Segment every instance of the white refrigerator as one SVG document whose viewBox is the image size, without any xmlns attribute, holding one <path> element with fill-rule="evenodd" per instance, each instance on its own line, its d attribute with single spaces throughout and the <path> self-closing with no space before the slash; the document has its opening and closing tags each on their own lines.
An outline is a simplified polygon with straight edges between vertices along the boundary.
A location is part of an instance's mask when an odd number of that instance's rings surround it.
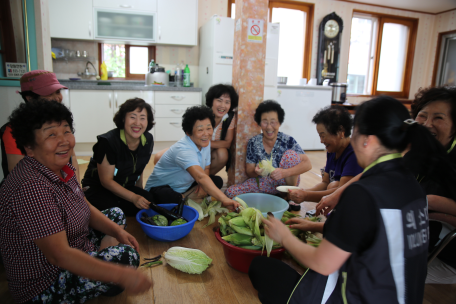
<svg viewBox="0 0 456 304">
<path fill-rule="evenodd" d="M 299 143 L 303 150 L 324 150 L 325 146 L 320 143 L 320 139 L 316 129 L 316 125 L 312 123 L 312 119 L 317 112 L 323 108 L 331 105 L 331 100 L 332 90 L 330 86 L 293 86 L 279 85 L 276 91 L 276 95 L 274 99 L 280 103 L 285 112 L 285 118 L 283 123 L 280 128 L 280 131 L 293 137 Z"/>
<path fill-rule="evenodd" d="M 221 17 L 214 14 L 207 23 L 200 28 L 199 37 L 200 41 L 199 78 L 199 85 L 202 89 L 203 103 L 205 103 L 205 94 L 212 85 L 221 83 L 228 84 L 232 84 L 232 70 L 235 22 L 233 18 Z M 265 78 L 264 100 L 268 99 L 272 99 L 276 96 L 277 86 L 278 53 L 280 25 L 277 23 L 268 23 L 267 30 Z"/>
</svg>

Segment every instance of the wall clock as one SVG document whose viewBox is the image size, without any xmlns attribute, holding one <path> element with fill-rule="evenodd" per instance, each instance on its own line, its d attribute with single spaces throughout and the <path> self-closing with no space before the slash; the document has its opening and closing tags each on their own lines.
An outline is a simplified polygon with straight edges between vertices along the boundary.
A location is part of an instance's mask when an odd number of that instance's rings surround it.
<svg viewBox="0 0 456 304">
<path fill-rule="evenodd" d="M 325 79 L 329 79 L 329 83 L 337 82 L 338 78 L 340 55 L 340 45 L 341 35 L 343 28 L 343 20 L 334 12 L 323 18 L 319 28 L 319 39 L 317 65 L 317 80 L 319 85 L 321 85 Z"/>
</svg>

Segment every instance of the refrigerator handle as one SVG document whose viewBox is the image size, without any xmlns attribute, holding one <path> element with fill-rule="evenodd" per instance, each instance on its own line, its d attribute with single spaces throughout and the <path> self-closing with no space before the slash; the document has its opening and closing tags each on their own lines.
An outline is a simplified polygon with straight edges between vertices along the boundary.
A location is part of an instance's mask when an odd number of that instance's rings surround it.
<svg viewBox="0 0 456 304">
<path fill-rule="evenodd" d="M 208 70 L 208 66 L 207 69 L 207 75 L 209 73 Z"/>
</svg>

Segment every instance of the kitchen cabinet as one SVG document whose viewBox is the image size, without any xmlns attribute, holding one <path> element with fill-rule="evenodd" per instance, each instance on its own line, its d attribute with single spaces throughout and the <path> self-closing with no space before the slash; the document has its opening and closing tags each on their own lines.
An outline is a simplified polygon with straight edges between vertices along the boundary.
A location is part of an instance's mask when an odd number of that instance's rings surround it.
<svg viewBox="0 0 456 304">
<path fill-rule="evenodd" d="M 88 39 L 94 39 L 93 28 L 92 0 L 80 0 L 76 1 L 72 0 L 49 0 L 50 31 L 50 36 L 54 38 Z"/>
<path fill-rule="evenodd" d="M 106 8 L 121 9 L 127 10 L 144 11 L 150 11 L 155 12 L 157 9 L 157 0 L 93 0 L 93 6 L 96 7 Z"/>
<path fill-rule="evenodd" d="M 145 12 L 125 10 L 117 10 L 101 8 L 94 8 L 95 38 L 98 39 L 120 39 L 150 41 L 155 41 L 155 21 L 156 15 L 152 12 Z"/>
<path fill-rule="evenodd" d="M 70 102 L 70 108 L 73 114 L 74 122 L 76 143 L 94 143 L 97 141 L 96 136 L 104 133 L 116 127 L 113 121 L 114 114 L 118 111 L 120 106 L 127 100 L 135 97 L 142 98 L 154 108 L 153 102 L 154 98 L 152 91 L 131 91 L 91 90 L 69 90 Z M 154 136 L 154 128 L 150 131 Z"/>
<path fill-rule="evenodd" d="M 157 24 L 158 32 L 156 42 L 158 44 L 189 45 L 196 46 L 198 41 L 197 35 L 198 25 L 198 0 L 157 0 Z"/>
<path fill-rule="evenodd" d="M 177 141 L 182 138 L 185 134 L 182 129 L 182 116 L 187 108 L 193 106 L 201 104 L 201 92 L 161 92 L 157 91 L 155 94 L 155 117 L 156 125 L 154 126 L 155 132 L 155 141 Z"/>
</svg>

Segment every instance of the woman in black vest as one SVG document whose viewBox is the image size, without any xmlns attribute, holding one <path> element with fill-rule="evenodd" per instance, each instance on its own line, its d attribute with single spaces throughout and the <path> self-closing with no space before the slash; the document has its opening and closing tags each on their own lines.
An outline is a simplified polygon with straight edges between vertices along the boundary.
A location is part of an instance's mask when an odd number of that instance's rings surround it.
<svg viewBox="0 0 456 304">
<path fill-rule="evenodd" d="M 441 171 L 435 171 L 434 175 L 427 174 L 417 171 L 414 172 L 423 189 L 427 194 L 430 219 L 435 221 L 430 221 L 430 242 L 429 251 L 433 250 L 435 245 L 440 241 L 440 235 L 444 236 L 456 226 L 456 172 L 456 87 L 445 86 L 447 87 L 433 87 L 422 89 L 415 95 L 415 99 L 412 104 L 412 115 L 418 123 L 426 127 L 444 147 L 452 163 L 452 167 L 448 167 Z M 426 283 L 452 284 L 456 283 L 456 241 L 454 240 L 447 245 L 431 263 L 428 267 L 428 272 Z M 410 155 L 406 154 L 403 159 L 408 161 Z M 444 226 L 440 221 L 447 223 Z"/>
<path fill-rule="evenodd" d="M 233 111 L 238 105 L 238 95 L 232 85 L 217 84 L 211 87 L 206 94 L 206 105 L 211 108 L 215 116 L 215 123 L 214 130 L 211 142 L 211 161 L 210 174 L 214 175 L 220 171 L 224 166 L 228 170 L 231 162 L 230 151 L 231 144 L 234 137 L 234 131 L 236 124 Z"/>
<path fill-rule="evenodd" d="M 142 99 L 133 97 L 121 105 L 113 120 L 117 128 L 96 137 L 98 141 L 93 147 L 93 156 L 82 181 L 83 187 L 89 187 L 85 194 L 90 203 L 100 210 L 116 207 L 121 208 L 127 216 L 135 216 L 140 209 L 147 209 L 152 199 L 152 195 L 143 188 L 143 170 L 148 163 L 152 154 L 153 146 L 153 136 L 149 132 L 155 124 L 151 106 Z"/>
<path fill-rule="evenodd" d="M 288 228 L 276 219 L 263 220 L 267 226 L 264 231 L 274 240 L 281 243 L 300 263 L 310 268 L 302 277 L 289 266 L 277 260 L 260 257 L 253 260 L 249 270 L 249 275 L 262 303 L 379 303 L 421 303 L 423 299 L 429 237 L 426 195 L 411 172 L 403 164 L 401 153 L 411 144 L 411 161 L 409 165 L 427 173 L 433 170 L 440 170 L 448 165 L 449 161 L 443 148 L 427 129 L 411 120 L 407 110 L 400 102 L 390 97 L 382 96 L 366 102 L 359 107 L 355 116 L 352 143 L 359 165 L 365 169 L 361 179 L 347 188 L 323 227 L 324 239 L 317 249 L 303 243 L 291 234 Z M 294 229 L 310 230 L 305 220 L 289 221 Z"/>
</svg>

